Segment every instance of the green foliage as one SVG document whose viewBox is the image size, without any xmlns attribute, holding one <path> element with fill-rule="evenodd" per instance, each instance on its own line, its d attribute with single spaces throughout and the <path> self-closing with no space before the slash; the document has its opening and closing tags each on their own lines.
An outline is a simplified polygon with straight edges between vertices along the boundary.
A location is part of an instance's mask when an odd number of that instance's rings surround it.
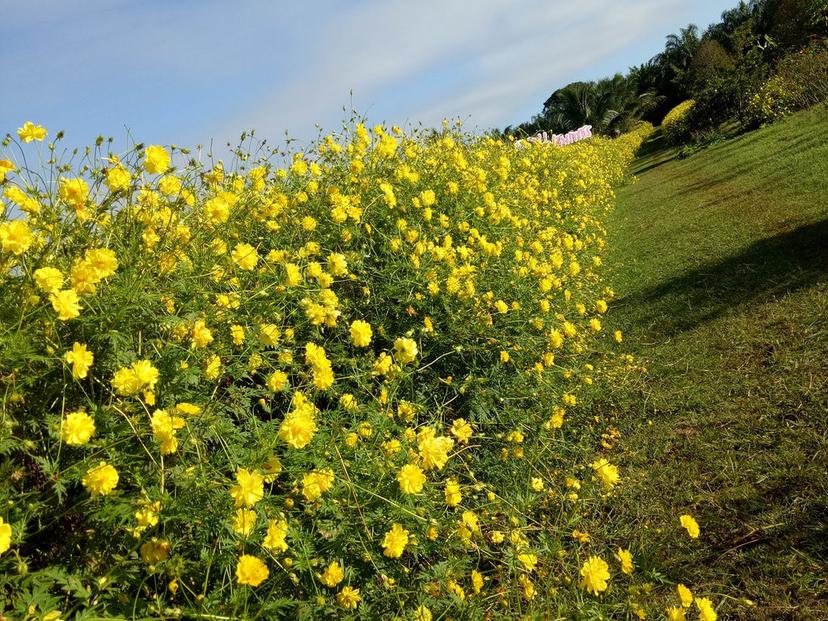
<svg viewBox="0 0 828 621">
<path fill-rule="evenodd" d="M 692 61 L 691 71 L 695 85 L 702 85 L 719 76 L 727 73 L 733 70 L 735 65 L 733 58 L 727 51 L 718 41 L 711 39 L 703 39 Z"/>
</svg>

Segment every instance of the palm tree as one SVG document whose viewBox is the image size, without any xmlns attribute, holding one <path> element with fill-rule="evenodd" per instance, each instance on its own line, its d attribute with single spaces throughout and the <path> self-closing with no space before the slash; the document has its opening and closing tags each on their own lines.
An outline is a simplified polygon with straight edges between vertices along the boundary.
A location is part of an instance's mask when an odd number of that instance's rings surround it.
<svg viewBox="0 0 828 621">
<path fill-rule="evenodd" d="M 657 91 L 661 83 L 662 69 L 657 58 L 654 58 L 640 65 L 631 67 L 628 73 L 628 79 L 634 83 L 639 93 L 642 94 L 648 91 Z"/>
<path fill-rule="evenodd" d="M 558 132 L 564 132 L 573 130 L 584 125 L 591 125 L 594 132 L 607 135 L 616 135 L 626 130 L 658 102 L 658 98 L 653 90 L 639 92 L 636 80 L 618 74 L 613 77 L 595 82 L 575 82 L 553 93 L 544 103 L 544 110 L 537 120 L 543 129 Z"/>
<path fill-rule="evenodd" d="M 674 86 L 675 94 L 682 98 L 686 98 L 690 89 L 690 77 L 692 62 L 700 44 L 699 29 L 695 24 L 691 24 L 684 28 L 680 29 L 679 33 L 668 35 L 666 39 L 665 50 L 658 56 L 659 62 L 663 69 L 665 81 Z"/>
</svg>

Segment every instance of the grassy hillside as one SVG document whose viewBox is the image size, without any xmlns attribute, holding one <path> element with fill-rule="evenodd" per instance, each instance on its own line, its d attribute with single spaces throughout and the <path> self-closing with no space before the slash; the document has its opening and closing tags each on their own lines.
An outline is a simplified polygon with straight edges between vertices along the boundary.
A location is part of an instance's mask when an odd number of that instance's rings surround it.
<svg viewBox="0 0 828 621">
<path fill-rule="evenodd" d="M 667 582 L 681 582 L 717 595 L 721 617 L 751 619 L 828 619 L 828 332 L 828 113 L 821 107 L 680 160 L 656 144 L 636 164 L 637 181 L 620 191 L 619 206 L 608 223 L 612 253 L 607 263 L 616 267 L 613 283 L 619 299 L 613 307 L 613 322 L 623 329 L 630 348 L 650 369 L 644 380 L 617 392 L 601 405 L 617 418 L 622 435 L 620 462 L 626 465 L 627 491 L 615 502 L 619 533 L 652 541 L 654 531 L 676 529 L 680 513 L 691 512 L 702 526 L 701 539 L 678 546 L 664 543 L 656 558 L 641 558 L 642 569 Z"/>
</svg>

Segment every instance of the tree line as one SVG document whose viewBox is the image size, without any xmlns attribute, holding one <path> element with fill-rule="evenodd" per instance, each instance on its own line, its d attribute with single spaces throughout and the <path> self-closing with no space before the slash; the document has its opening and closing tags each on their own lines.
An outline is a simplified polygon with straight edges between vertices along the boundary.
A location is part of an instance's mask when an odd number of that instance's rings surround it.
<svg viewBox="0 0 828 621">
<path fill-rule="evenodd" d="M 510 126 L 498 133 L 520 137 L 533 135 L 541 131 L 563 133 L 590 124 L 596 134 L 615 136 L 629 130 L 640 120 L 659 124 L 669 110 L 687 99 L 695 99 L 694 121 L 700 128 L 713 127 L 731 118 L 745 120 L 750 99 L 768 78 L 779 61 L 811 45 L 825 40 L 828 35 L 828 0 L 750 0 L 722 13 L 721 20 L 711 25 L 703 32 L 693 23 L 666 38 L 664 50 L 646 62 L 630 68 L 626 73 L 590 82 L 574 82 L 556 90 L 544 101 L 542 110 L 529 121 L 516 126 Z"/>
</svg>

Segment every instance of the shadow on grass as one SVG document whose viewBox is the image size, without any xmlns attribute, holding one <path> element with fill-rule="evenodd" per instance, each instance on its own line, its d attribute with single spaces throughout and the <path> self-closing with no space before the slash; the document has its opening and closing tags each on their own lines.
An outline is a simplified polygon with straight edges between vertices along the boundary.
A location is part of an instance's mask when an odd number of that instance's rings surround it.
<svg viewBox="0 0 828 621">
<path fill-rule="evenodd" d="M 828 219 L 755 242 L 741 253 L 716 262 L 707 263 L 692 271 L 658 285 L 624 297 L 619 302 L 619 306 L 643 310 L 634 320 L 656 338 L 671 336 L 717 318 L 730 309 L 745 305 L 764 297 L 786 294 L 828 280 Z"/>
<path fill-rule="evenodd" d="M 659 128 L 654 135 L 642 144 L 636 156 L 637 160 L 632 169 L 633 175 L 640 175 L 646 172 L 654 169 L 675 159 L 677 153 L 677 149 L 667 146 Z"/>
</svg>

